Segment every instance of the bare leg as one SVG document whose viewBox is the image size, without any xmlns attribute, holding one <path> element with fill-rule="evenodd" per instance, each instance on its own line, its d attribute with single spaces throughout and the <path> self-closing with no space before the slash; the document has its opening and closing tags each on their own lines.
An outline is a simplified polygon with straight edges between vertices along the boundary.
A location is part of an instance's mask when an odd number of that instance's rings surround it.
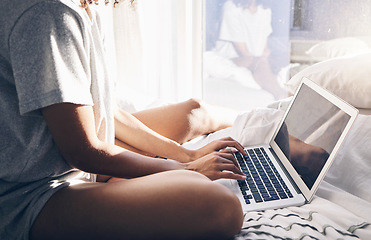
<svg viewBox="0 0 371 240">
<path fill-rule="evenodd" d="M 30 233 L 31 239 L 64 239 L 134 239 L 138 240 L 143 239 L 224 239 L 230 237 L 239 232 L 242 224 L 243 215 L 239 201 L 228 189 L 209 180 L 201 174 L 189 171 L 170 171 L 139 178 L 108 183 L 89 183 L 72 186 L 61 190 L 52 197 L 46 205 L 37 219 Z"/>
<path fill-rule="evenodd" d="M 232 123 L 236 114 L 229 117 L 225 114 L 219 114 L 226 110 L 213 106 L 211 106 L 194 99 L 193 99 L 176 104 L 172 104 L 135 113 L 133 115 L 150 128 L 164 136 L 176 141 L 179 143 L 183 143 L 201 135 L 213 132 L 231 126 Z"/>
<path fill-rule="evenodd" d="M 275 99 L 280 99 L 286 97 L 287 97 L 287 93 L 279 84 L 277 78 L 277 76 L 272 72 L 268 57 L 259 57 L 256 61 L 253 68 L 252 67 L 252 71 L 254 78 L 259 85 L 264 89 L 269 92 L 273 95 Z"/>
</svg>

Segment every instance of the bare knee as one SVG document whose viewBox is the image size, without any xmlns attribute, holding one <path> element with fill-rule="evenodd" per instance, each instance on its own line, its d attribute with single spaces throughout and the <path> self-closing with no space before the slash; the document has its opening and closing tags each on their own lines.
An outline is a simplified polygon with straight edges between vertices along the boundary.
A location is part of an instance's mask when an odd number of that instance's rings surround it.
<svg viewBox="0 0 371 240">
<path fill-rule="evenodd" d="M 242 226 L 243 216 L 241 205 L 237 197 L 229 190 L 223 186 L 214 182 L 209 181 L 199 185 L 196 188 L 200 191 L 198 199 L 197 198 L 198 206 L 192 210 L 195 211 L 195 219 L 203 218 L 202 226 L 198 226 L 202 229 L 202 233 L 205 239 L 226 239 L 232 237 L 239 232 Z"/>
<path fill-rule="evenodd" d="M 189 121 L 191 138 L 197 136 L 209 133 L 218 130 L 217 122 L 213 115 L 211 114 L 209 105 L 208 105 L 200 100 L 192 98 L 185 102 L 185 104 L 188 104 L 186 108 L 188 112 L 187 113 Z"/>
<path fill-rule="evenodd" d="M 202 109 L 203 107 L 203 105 L 202 100 L 197 99 L 193 98 L 190 99 L 185 102 L 187 104 L 187 108 L 188 108 L 191 113 L 192 111 L 193 110 L 198 109 Z"/>
<path fill-rule="evenodd" d="M 197 173 L 192 171 L 177 171 L 177 176 L 183 183 L 181 188 L 185 198 L 194 203 L 187 211 L 192 212 L 191 223 L 197 226 L 192 226 L 192 230 L 198 228 L 200 231 L 202 239 L 224 239 L 232 237 L 240 231 L 243 220 L 243 214 L 241 205 L 237 197 L 227 188 L 217 183 L 211 181 L 203 175 Z"/>
<path fill-rule="evenodd" d="M 217 131 L 231 126 L 239 112 L 228 109 L 221 107 L 208 104 L 202 100 L 194 99 L 189 99 L 186 103 L 188 104 L 189 116 L 189 121 L 194 130 L 195 134 L 205 134 Z"/>
<path fill-rule="evenodd" d="M 214 203 L 208 211 L 213 211 L 216 213 L 212 220 L 210 218 L 210 224 L 213 224 L 214 230 L 222 239 L 231 237 L 238 233 L 241 229 L 243 220 L 243 214 L 241 205 L 237 197 L 230 191 L 223 186 L 216 183 L 213 184 L 217 185 L 215 189 L 217 197 L 214 198 Z"/>
<path fill-rule="evenodd" d="M 193 99 L 190 99 L 185 102 L 186 106 L 187 115 L 191 126 L 191 130 L 197 130 L 199 126 L 200 127 L 204 128 L 209 126 L 211 122 L 211 117 L 204 103 L 200 100 L 192 98 Z"/>
</svg>

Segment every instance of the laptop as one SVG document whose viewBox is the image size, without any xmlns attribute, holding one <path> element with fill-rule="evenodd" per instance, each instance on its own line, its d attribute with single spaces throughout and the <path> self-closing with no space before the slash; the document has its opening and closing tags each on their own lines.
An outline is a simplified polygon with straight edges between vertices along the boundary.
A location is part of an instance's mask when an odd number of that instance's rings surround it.
<svg viewBox="0 0 371 240">
<path fill-rule="evenodd" d="M 274 209 L 291 206 L 298 206 L 310 202 L 323 178 L 334 160 L 335 156 L 356 118 L 358 110 L 339 98 L 316 84 L 307 78 L 303 78 L 291 102 L 268 145 L 262 146 L 253 146 L 245 149 L 246 155 L 235 151 L 234 156 L 242 170 L 246 175 L 246 181 L 222 179 L 217 181 L 231 189 L 239 198 L 244 211 Z"/>
</svg>

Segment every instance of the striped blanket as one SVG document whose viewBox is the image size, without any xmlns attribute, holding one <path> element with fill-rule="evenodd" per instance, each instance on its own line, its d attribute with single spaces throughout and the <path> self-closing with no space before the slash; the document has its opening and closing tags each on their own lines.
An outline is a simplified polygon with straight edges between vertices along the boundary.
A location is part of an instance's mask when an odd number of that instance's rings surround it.
<svg viewBox="0 0 371 240">
<path fill-rule="evenodd" d="M 327 239 L 360 239 L 371 240 L 371 153 L 369 149 L 371 143 L 371 116 L 359 116 L 342 148 L 318 190 L 314 199 L 308 204 L 298 207 L 291 207 L 280 209 L 245 213 L 244 223 L 240 233 L 236 236 L 234 240 L 251 239 Z M 267 128 L 273 129 L 278 122 L 281 113 L 270 109 L 260 109 L 239 116 L 231 130 L 231 135 L 247 146 L 251 141 L 263 142 L 269 140 L 269 132 Z M 257 139 L 259 132 L 262 136 Z"/>
<path fill-rule="evenodd" d="M 320 186 L 313 200 L 309 203 L 299 207 L 291 207 L 273 210 L 246 212 L 242 229 L 234 240 L 257 239 L 296 239 L 300 240 L 313 239 L 323 240 L 334 239 L 354 239 L 371 240 L 371 152 L 369 148 L 371 144 L 371 116 L 358 116 L 358 117 L 345 142 L 339 152 L 334 162 Z M 257 109 L 241 115 L 237 118 L 232 128 L 217 132 L 184 146 L 193 149 L 200 147 L 216 139 L 227 136 L 231 136 L 245 146 L 269 142 L 270 136 L 283 113 L 274 109 Z"/>
<path fill-rule="evenodd" d="M 255 212 L 249 212 L 245 213 L 244 223 L 240 233 L 235 238 L 235 240 L 256 239 L 316 239 L 320 240 L 337 239 L 371 239 L 371 227 L 368 221 L 325 199 L 316 196 L 311 203 L 300 207 L 292 207 L 274 210 L 270 210 Z"/>
</svg>

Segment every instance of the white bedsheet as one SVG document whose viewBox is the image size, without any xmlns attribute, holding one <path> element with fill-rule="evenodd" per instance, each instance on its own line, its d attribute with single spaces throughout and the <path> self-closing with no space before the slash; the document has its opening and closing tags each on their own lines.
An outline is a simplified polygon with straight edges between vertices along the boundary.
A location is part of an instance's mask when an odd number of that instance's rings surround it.
<svg viewBox="0 0 371 240">
<path fill-rule="evenodd" d="M 371 153 L 370 149 L 371 143 L 371 116 L 365 115 L 359 115 L 347 137 L 336 158 L 314 198 L 310 203 L 300 207 L 291 207 L 282 209 L 250 212 L 246 213 L 242 230 L 234 239 L 311 239 L 371 239 Z M 237 117 L 233 127 L 214 133 L 185 144 L 187 148 L 195 149 L 221 137 L 230 136 L 237 140 L 245 146 L 268 143 L 283 114 L 281 110 L 269 108 L 263 108 L 246 112 Z"/>
</svg>

